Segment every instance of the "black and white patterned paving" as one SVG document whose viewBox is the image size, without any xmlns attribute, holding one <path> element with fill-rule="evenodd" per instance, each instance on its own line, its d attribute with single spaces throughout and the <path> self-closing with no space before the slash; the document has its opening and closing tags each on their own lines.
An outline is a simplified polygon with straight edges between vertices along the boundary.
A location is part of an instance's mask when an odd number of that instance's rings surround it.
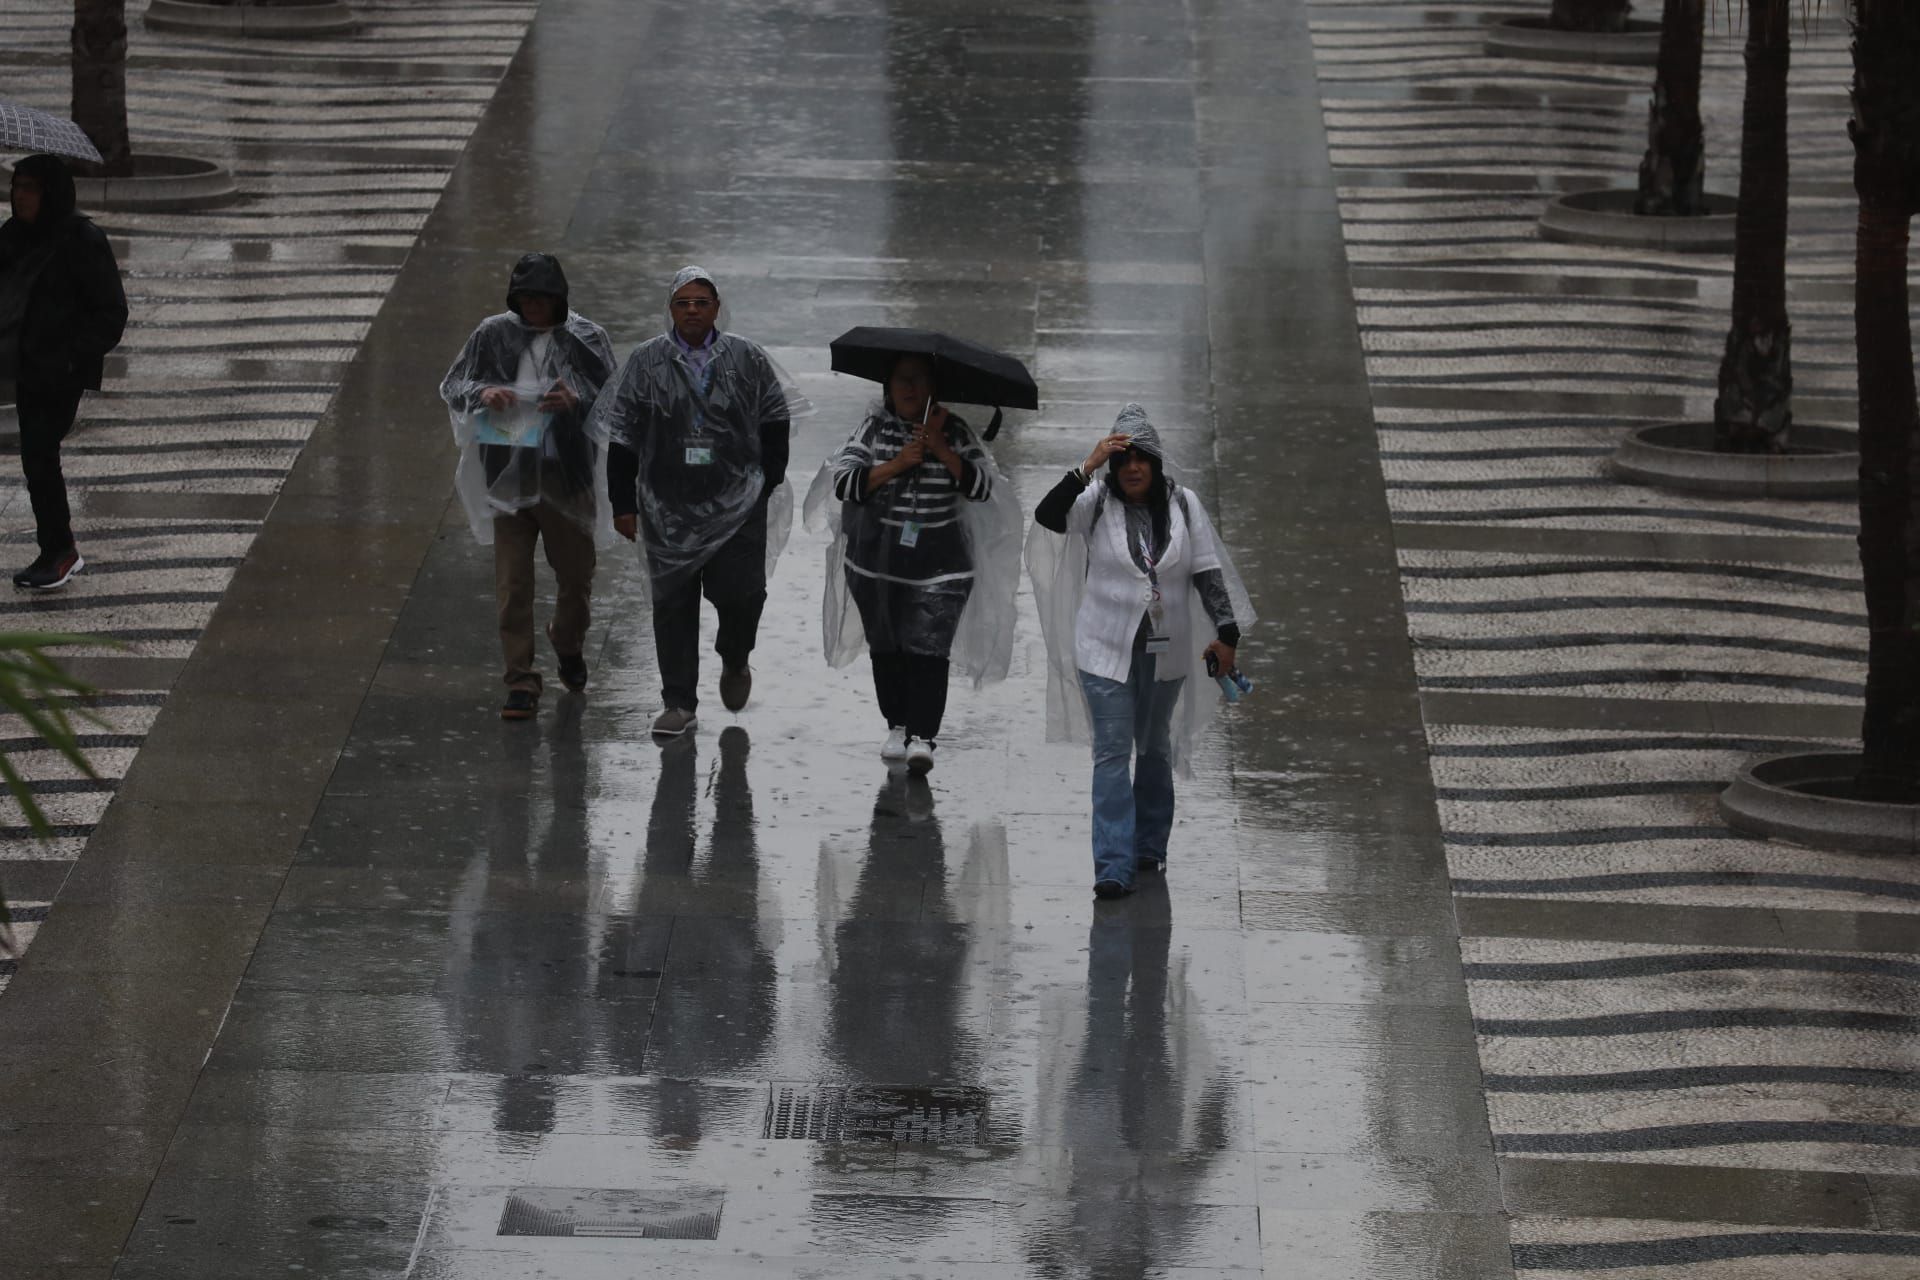
<svg viewBox="0 0 1920 1280">
<path fill-rule="evenodd" d="M 1730 297 L 1731 258 L 1558 245 L 1536 234 L 1537 214 L 1553 192 L 1634 181 L 1651 70 L 1498 59 L 1481 53 L 1484 23 L 1542 5 L 1317 4 L 1312 30 L 1376 413 L 1496 1149 L 1507 1161 L 1516 1269 L 1540 1277 L 1910 1277 L 1920 1265 L 1920 1224 L 1903 1210 L 1920 1165 L 1920 869 L 1910 860 L 1831 854 L 1738 838 L 1718 822 L 1714 798 L 1734 769 L 1755 756 L 1851 739 L 1862 691 L 1866 634 L 1849 503 L 1705 499 L 1624 486 L 1603 463 L 1628 426 L 1709 415 Z M 1794 31 L 1790 280 L 1799 420 L 1852 422 L 1850 149 L 1844 131 L 1850 66 L 1842 27 L 1828 19 Z M 1710 188 L 1736 186 L 1741 40 L 1722 12 L 1711 25 L 1704 78 Z M 1754 1171 L 1775 1194 L 1708 1205 L 1697 1167 Z M 1853 1216 L 1812 1212 L 1813 1190 L 1863 1189 Z M 1633 1166 L 1620 1177 L 1574 1161 Z"/>
<path fill-rule="evenodd" d="M 33 840 L 11 800 L 0 801 L 0 865 L 75 859 L 166 696 L 163 675 L 191 650 L 373 318 L 534 14 L 535 3 L 355 2 L 361 29 L 340 38 L 279 40 L 148 32 L 130 6 L 129 111 L 137 151 L 187 153 L 221 161 L 233 169 L 242 198 L 221 208 L 187 213 L 98 213 L 116 248 L 129 296 L 130 323 L 101 392 L 89 398 L 62 454 L 89 568 L 58 598 L 0 600 L 7 628 L 71 631 L 101 638 L 100 647 L 68 651 L 97 661 L 85 670 L 111 687 L 81 739 L 102 779 L 85 779 L 2 716 L 0 736 L 57 830 L 53 842 Z M 9 98 L 64 113 L 71 5 L 55 0 L 3 0 L 0 21 L 8 37 L 0 56 Z M 0 478 L 0 549 L 22 564 L 33 555 L 32 515 L 17 471 Z M 14 903 L 18 940 L 29 940 L 46 902 L 32 897 Z M 0 958 L 0 988 L 15 966 Z"/>
</svg>

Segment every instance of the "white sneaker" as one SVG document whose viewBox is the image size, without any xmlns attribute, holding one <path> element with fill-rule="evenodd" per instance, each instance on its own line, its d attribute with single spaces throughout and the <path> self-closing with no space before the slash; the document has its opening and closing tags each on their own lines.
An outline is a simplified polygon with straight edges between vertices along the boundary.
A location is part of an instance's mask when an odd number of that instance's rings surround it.
<svg viewBox="0 0 1920 1280">
<path fill-rule="evenodd" d="M 907 738 L 906 759 L 908 770 L 915 775 L 924 775 L 932 769 L 934 761 L 934 744 L 926 740 L 914 738 Z"/>
<path fill-rule="evenodd" d="M 903 726 L 895 726 L 890 729 L 880 753 L 883 759 L 891 761 L 903 760 L 908 756 L 907 735 Z"/>
</svg>

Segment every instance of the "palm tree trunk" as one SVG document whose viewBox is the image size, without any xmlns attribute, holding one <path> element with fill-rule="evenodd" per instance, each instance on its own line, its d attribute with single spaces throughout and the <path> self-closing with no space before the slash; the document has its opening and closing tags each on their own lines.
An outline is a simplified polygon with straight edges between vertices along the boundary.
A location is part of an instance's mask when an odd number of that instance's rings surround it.
<svg viewBox="0 0 1920 1280">
<path fill-rule="evenodd" d="M 1920 405 L 1916 398 L 1907 270 L 1911 218 L 1920 208 L 1920 11 L 1908 0 L 1852 0 L 1855 29 L 1852 135 L 1860 210 L 1856 244 L 1856 339 L 1859 387 L 1861 557 L 1870 634 L 1860 793 L 1865 797 L 1911 803 L 1920 800 L 1920 473 Z"/>
<path fill-rule="evenodd" d="M 1630 0 L 1553 0 L 1549 20 L 1550 26 L 1558 30 L 1605 33 L 1617 33 L 1625 30 L 1631 6 Z"/>
<path fill-rule="evenodd" d="M 1635 212 L 1643 215 L 1688 216 L 1703 213 L 1704 135 L 1699 106 L 1704 37 L 1704 0 L 1664 0 L 1659 57 L 1649 112 L 1648 147 L 1641 164 Z"/>
<path fill-rule="evenodd" d="M 1736 234 L 1732 318 L 1719 374 L 1715 413 L 1715 447 L 1724 452 L 1777 453 L 1786 450 L 1791 422 L 1791 330 L 1786 307 L 1786 245 L 1788 229 L 1788 153 L 1787 86 L 1790 55 L 1791 0 L 1747 0 L 1748 36 L 1745 49 L 1746 81 L 1742 128 L 1742 169 Z"/>
<path fill-rule="evenodd" d="M 103 155 L 104 162 L 98 172 L 120 177 L 132 173 L 132 157 L 126 103 L 127 28 L 125 18 L 125 0 L 75 0 L 71 40 L 72 116 Z"/>
</svg>

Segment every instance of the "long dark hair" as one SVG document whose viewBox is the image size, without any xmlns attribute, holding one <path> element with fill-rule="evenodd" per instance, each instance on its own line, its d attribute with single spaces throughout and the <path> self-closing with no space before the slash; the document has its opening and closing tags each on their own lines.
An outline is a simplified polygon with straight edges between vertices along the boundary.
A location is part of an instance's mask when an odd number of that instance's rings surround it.
<svg viewBox="0 0 1920 1280">
<path fill-rule="evenodd" d="M 1170 540 L 1170 507 L 1172 484 L 1165 474 L 1163 460 L 1155 454 L 1144 449 L 1131 448 L 1123 452 L 1114 454 L 1109 460 L 1104 481 L 1111 497 L 1125 504 L 1126 498 L 1119 482 L 1118 471 L 1135 453 L 1148 462 L 1152 476 L 1146 500 L 1150 515 L 1155 555 L 1163 554 Z"/>
</svg>

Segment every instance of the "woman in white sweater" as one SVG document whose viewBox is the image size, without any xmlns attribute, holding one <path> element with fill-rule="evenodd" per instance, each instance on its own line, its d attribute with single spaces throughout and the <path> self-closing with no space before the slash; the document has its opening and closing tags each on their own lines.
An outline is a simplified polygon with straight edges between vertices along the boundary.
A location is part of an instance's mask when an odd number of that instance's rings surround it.
<svg viewBox="0 0 1920 1280">
<path fill-rule="evenodd" d="M 1067 473 L 1035 510 L 1036 525 L 1067 537 L 1068 554 L 1051 562 L 1028 551 L 1043 612 L 1071 607 L 1071 653 L 1094 755 L 1092 843 L 1097 897 L 1120 897 L 1133 891 L 1136 875 L 1163 872 L 1174 809 L 1173 770 L 1216 700 L 1211 682 L 1197 676 L 1209 654 L 1222 672 L 1234 670 L 1241 620 L 1253 621 L 1250 609 L 1198 498 L 1166 477 L 1160 436 L 1141 406 L 1129 403 L 1080 467 Z M 1078 710 L 1050 688 L 1050 713 L 1063 713 L 1070 723 Z M 1064 650 L 1065 617 L 1048 627 L 1050 652 Z M 1176 707 L 1188 708 L 1176 735 Z"/>
</svg>

